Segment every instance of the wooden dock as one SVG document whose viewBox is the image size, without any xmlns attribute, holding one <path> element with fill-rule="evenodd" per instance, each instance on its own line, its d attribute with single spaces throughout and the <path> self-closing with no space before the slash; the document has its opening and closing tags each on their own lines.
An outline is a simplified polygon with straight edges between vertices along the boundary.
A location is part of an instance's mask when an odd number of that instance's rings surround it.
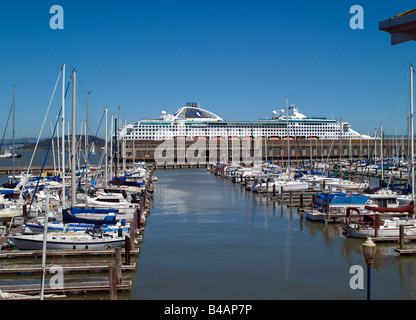
<svg viewBox="0 0 416 320">
<path fill-rule="evenodd" d="M 132 275 L 128 275 L 123 279 L 123 273 L 134 273 L 136 269 L 136 262 L 131 261 L 131 256 L 139 256 L 147 216 L 149 215 L 149 208 L 147 204 L 147 193 L 150 187 L 150 178 L 146 184 L 140 199 L 138 208 L 130 224 L 130 233 L 125 235 L 125 242 L 123 248 L 118 247 L 99 250 L 46 250 L 47 263 L 43 268 L 38 259 L 43 257 L 43 250 L 13 250 L 13 245 L 8 242 L 7 234 L 23 232 L 23 227 L 12 223 L 2 227 L 3 233 L 0 237 L 0 274 L 5 284 L 15 277 L 24 279 L 29 278 L 30 284 L 8 285 L 0 286 L 0 299 L 40 299 L 41 284 L 33 283 L 33 274 L 40 274 L 44 275 L 56 273 L 57 267 L 63 278 L 68 273 L 76 274 L 76 279 L 67 279 L 58 285 L 50 284 L 45 281 L 43 291 L 44 295 L 57 295 L 53 298 L 65 298 L 65 294 L 71 294 L 91 292 L 100 293 L 109 293 L 110 300 L 117 300 L 117 291 L 129 291 L 132 285 L 132 281 L 127 281 Z M 108 281 L 94 281 L 96 276 L 86 274 L 101 273 L 108 274 Z M 149 176 L 153 177 L 155 166 Z M 122 255 L 125 259 L 122 264 Z M 70 260 L 57 260 L 62 258 Z"/>
<path fill-rule="evenodd" d="M 415 255 L 416 253 L 416 249 L 412 248 L 414 249 L 403 249 L 397 248 L 395 249 L 394 250 L 394 251 L 399 253 L 401 255 Z"/>
<path fill-rule="evenodd" d="M 98 256 L 115 256 L 115 249 L 107 249 L 105 250 L 48 250 L 46 256 L 49 257 L 75 257 Z M 0 259 L 25 258 L 42 258 L 42 251 L 40 250 L 31 251 L 2 251 L 0 254 Z M 138 255 L 140 251 L 140 248 L 136 248 L 129 251 L 130 255 Z M 122 249 L 120 254 L 125 255 L 126 254 L 126 250 Z"/>
<path fill-rule="evenodd" d="M 109 292 L 110 288 L 110 281 L 95 281 L 93 282 L 65 283 L 60 286 L 52 286 L 48 284 L 45 284 L 44 293 L 47 294 L 60 294 L 65 293 L 72 294 L 88 292 L 99 292 L 104 293 Z M 0 286 L 0 290 L 3 292 L 6 292 L 10 294 L 24 294 L 28 295 L 39 294 L 40 290 L 40 284 L 33 284 L 29 285 L 20 285 Z M 123 291 L 130 290 L 132 285 L 132 281 L 123 281 L 117 285 L 117 291 Z"/>
<path fill-rule="evenodd" d="M 116 296 L 116 292 L 122 290 L 129 290 L 131 286 L 131 281 L 122 281 L 122 272 L 134 272 L 136 269 L 136 263 L 130 261 L 131 252 L 138 254 L 140 249 L 130 250 L 128 245 L 126 249 L 118 248 L 103 250 L 51 250 L 47 251 L 48 258 L 67 257 L 82 257 L 82 260 L 75 263 L 48 263 L 43 270 L 42 265 L 33 263 L 29 264 L 3 264 L 0 267 L 0 275 L 4 276 L 25 275 L 56 273 L 57 267 L 63 275 L 70 273 L 80 274 L 93 273 L 109 273 L 109 281 L 99 282 L 84 281 L 75 283 L 69 282 L 62 283 L 59 288 L 55 288 L 45 283 L 44 294 L 68 294 L 90 292 L 110 292 L 110 298 Z M 40 293 L 40 284 L 33 284 L 29 285 L 8 285 L 0 286 L 0 291 L 10 295 L 19 294 L 18 299 L 24 299 L 24 295 L 36 295 Z M 10 260 L 18 258 L 38 258 L 42 256 L 42 251 L 9 251 L 2 254 L 2 258 Z M 103 256 L 114 257 L 114 262 L 109 261 L 95 262 L 86 262 L 84 257 L 92 257 Z M 122 263 L 122 250 L 125 257 L 125 264 Z M 125 240 L 130 240 L 127 236 Z M 31 297 L 27 296 L 28 300 Z"/>
<path fill-rule="evenodd" d="M 110 268 L 110 264 L 106 263 L 99 263 L 77 264 L 57 264 L 53 263 L 45 266 L 45 272 L 49 273 L 53 271 L 54 267 L 59 266 L 64 273 L 77 273 L 100 272 L 108 272 Z M 18 264 L 16 265 L 8 265 L 0 267 L 0 275 L 25 274 L 35 274 L 42 273 L 42 265 L 26 265 Z M 127 272 L 130 271 L 134 271 L 136 267 L 136 263 L 128 265 L 120 265 L 121 271 Z"/>
</svg>

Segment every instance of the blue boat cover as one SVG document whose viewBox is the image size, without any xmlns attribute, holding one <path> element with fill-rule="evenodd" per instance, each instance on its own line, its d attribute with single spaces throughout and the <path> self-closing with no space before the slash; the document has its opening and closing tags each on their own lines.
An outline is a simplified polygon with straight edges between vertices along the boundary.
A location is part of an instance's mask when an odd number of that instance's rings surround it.
<svg viewBox="0 0 416 320">
<path fill-rule="evenodd" d="M 84 223 L 96 225 L 114 225 L 117 223 L 117 219 L 116 221 L 117 216 L 115 215 L 110 215 L 100 218 L 98 218 L 91 214 L 91 218 L 83 218 L 75 214 L 69 212 L 65 208 L 62 212 L 63 216 L 63 222 L 64 224 L 73 223 Z"/>
<path fill-rule="evenodd" d="M 323 194 L 317 195 L 316 201 L 318 205 L 327 202 L 331 204 L 366 204 L 366 203 L 370 197 L 369 196 L 365 196 L 358 194 L 337 193 L 335 194 Z"/>
<path fill-rule="evenodd" d="M 83 213 L 117 213 L 120 211 L 117 209 L 105 209 L 87 208 L 81 208 L 71 207 L 71 212 L 72 214 Z"/>
</svg>

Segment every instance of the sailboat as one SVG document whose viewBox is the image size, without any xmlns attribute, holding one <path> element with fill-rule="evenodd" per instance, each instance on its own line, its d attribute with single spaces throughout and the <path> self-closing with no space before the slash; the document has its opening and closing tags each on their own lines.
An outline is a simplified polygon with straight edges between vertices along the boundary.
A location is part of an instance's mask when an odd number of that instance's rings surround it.
<svg viewBox="0 0 416 320">
<path fill-rule="evenodd" d="M 109 233 L 116 233 L 120 232 L 126 233 L 130 231 L 130 224 L 126 223 L 125 219 L 118 221 L 108 215 L 106 219 L 101 220 L 99 224 L 92 220 L 86 219 L 73 220 L 76 222 L 71 222 L 66 218 L 62 221 L 52 221 L 47 223 L 47 228 L 48 232 L 82 231 L 85 232 L 89 229 L 95 228 L 99 227 L 102 231 Z M 25 225 L 26 230 L 25 233 L 32 233 L 37 234 L 43 232 L 45 225 L 45 219 L 42 217 L 38 217 L 36 221 L 27 223 Z"/>
<path fill-rule="evenodd" d="M 411 142 L 412 184 L 412 191 L 410 203 L 403 207 L 392 208 L 388 207 L 383 208 L 366 206 L 365 208 L 382 214 L 389 213 L 399 213 L 401 214 L 408 213 L 409 217 L 405 216 L 383 217 L 379 215 L 379 219 L 376 219 L 376 215 L 365 215 L 360 221 L 350 221 L 348 218 L 344 229 L 349 237 L 353 237 L 364 238 L 370 236 L 375 236 L 376 230 L 379 237 L 386 237 L 399 238 L 400 226 L 403 225 L 405 235 L 416 236 L 416 220 L 413 216 L 414 210 L 414 189 L 415 185 L 414 166 L 414 139 L 413 90 L 413 82 L 414 70 L 412 65 L 410 65 L 410 104 L 411 128 L 410 132 Z M 377 224 L 377 220 L 380 222 Z M 399 197 L 398 200 L 400 204 Z"/>
<path fill-rule="evenodd" d="M 8 237 L 9 241 L 15 245 L 18 249 L 25 250 L 54 250 L 103 249 L 117 247 L 123 247 L 125 243 L 123 231 L 120 227 L 119 232 L 107 232 L 101 229 L 95 227 L 81 231 L 47 232 L 48 223 L 45 221 L 43 234 L 12 234 Z M 75 114 L 75 99 L 76 71 L 73 69 L 72 80 L 73 82 L 72 127 L 71 179 L 71 207 L 74 207 L 75 203 L 76 186 L 75 181 L 75 125 L 76 121 Z M 46 208 L 48 208 L 49 200 L 48 194 Z M 47 213 L 44 218 L 47 220 Z M 64 85 L 63 87 L 63 97 L 64 95 Z M 62 70 L 64 71 L 65 65 Z"/>
<path fill-rule="evenodd" d="M 0 223 L 9 221 L 16 217 L 24 216 L 23 215 L 23 211 L 22 206 L 18 206 L 14 204 L 12 204 L 8 205 L 3 195 L 0 195 Z"/>
<path fill-rule="evenodd" d="M 76 250 L 95 249 L 100 250 L 117 247 L 124 247 L 125 243 L 125 239 L 122 234 L 111 232 L 105 232 L 100 229 L 91 228 L 86 231 L 76 232 L 78 231 L 53 232 L 47 233 L 47 250 Z M 42 250 L 44 237 L 44 234 L 13 234 L 8 237 L 9 241 L 15 245 L 19 250 Z"/>
</svg>

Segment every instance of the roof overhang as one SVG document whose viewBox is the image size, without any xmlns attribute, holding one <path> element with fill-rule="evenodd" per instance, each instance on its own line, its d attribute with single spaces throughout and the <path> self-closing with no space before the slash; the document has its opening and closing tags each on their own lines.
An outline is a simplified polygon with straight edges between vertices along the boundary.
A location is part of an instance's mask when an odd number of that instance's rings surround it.
<svg viewBox="0 0 416 320">
<path fill-rule="evenodd" d="M 387 32 L 391 34 L 391 45 L 394 45 L 406 42 L 412 40 L 416 40 L 416 9 L 414 9 L 395 16 L 386 20 L 379 22 L 379 30 Z"/>
</svg>

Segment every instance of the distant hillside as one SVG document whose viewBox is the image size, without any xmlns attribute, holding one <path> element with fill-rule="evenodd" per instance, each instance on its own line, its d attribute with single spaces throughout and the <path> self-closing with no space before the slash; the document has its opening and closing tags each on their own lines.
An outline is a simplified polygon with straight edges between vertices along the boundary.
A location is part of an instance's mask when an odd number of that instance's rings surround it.
<svg viewBox="0 0 416 320">
<path fill-rule="evenodd" d="M 27 141 L 23 141 L 19 143 L 17 143 L 17 138 L 15 144 L 19 146 L 16 147 L 17 150 L 33 150 L 36 145 L 36 139 L 27 139 Z M 97 149 L 105 146 L 105 140 L 97 137 L 92 136 L 88 136 L 88 143 L 90 147 L 93 141 L 95 143 L 94 144 Z M 40 150 L 47 150 L 51 142 L 51 138 L 39 141 L 38 148 Z M 85 143 L 85 136 L 76 135 L 77 140 L 81 139 L 81 146 L 84 147 Z M 57 145 L 61 146 L 61 137 L 60 139 L 54 138 L 55 149 Z M 67 137 L 65 137 L 66 144 L 67 146 Z M 21 139 L 19 140 L 23 140 L 25 139 Z"/>
<path fill-rule="evenodd" d="M 15 145 L 21 145 L 33 143 L 36 143 L 37 139 L 35 138 L 18 138 L 20 139 L 15 139 Z M 3 146 L 9 147 L 7 146 L 12 146 L 13 142 L 12 139 L 4 139 L 3 144 Z M 1 143 L 1 138 L 0 141 Z"/>
</svg>

